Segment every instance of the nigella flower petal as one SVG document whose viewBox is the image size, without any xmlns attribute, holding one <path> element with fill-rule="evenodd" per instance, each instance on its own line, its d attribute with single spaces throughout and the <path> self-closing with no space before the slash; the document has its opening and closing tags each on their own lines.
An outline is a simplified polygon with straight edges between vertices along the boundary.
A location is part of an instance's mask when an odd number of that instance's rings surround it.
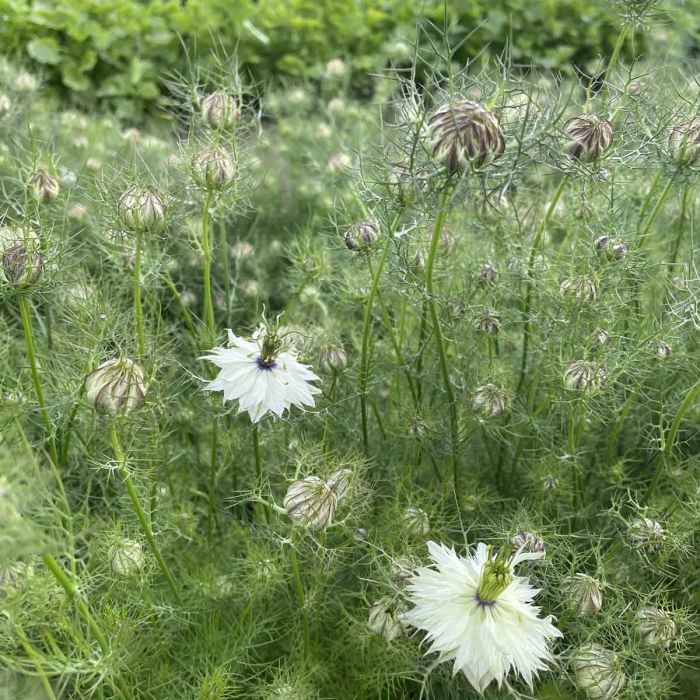
<svg viewBox="0 0 700 700">
<path fill-rule="evenodd" d="M 259 422 L 268 412 L 280 417 L 292 406 L 315 406 L 313 396 L 320 393 L 320 389 L 309 382 L 320 380 L 306 365 L 300 364 L 291 352 L 280 352 L 272 357 L 263 354 L 264 333 L 260 333 L 250 340 L 238 337 L 229 329 L 228 334 L 229 347 L 216 347 L 200 359 L 206 359 L 219 367 L 220 371 L 216 378 L 205 386 L 206 391 L 222 391 L 225 401 L 238 400 L 238 413 L 247 412 L 253 422 Z"/>
<path fill-rule="evenodd" d="M 540 608 L 530 604 L 537 591 L 529 586 L 528 578 L 514 576 L 512 559 L 508 564 L 511 577 L 502 590 L 486 604 L 481 601 L 478 592 L 485 565 L 491 557 L 489 549 L 481 542 L 471 556 L 461 557 L 451 548 L 431 542 L 427 545 L 435 568 L 418 568 L 407 587 L 408 596 L 415 606 L 404 615 L 404 621 L 425 632 L 430 652 L 438 652 L 440 661 L 453 661 L 453 673 L 462 671 L 473 687 L 481 694 L 493 680 L 500 687 L 510 671 L 518 675 L 531 687 L 533 678 L 553 660 L 549 647 L 551 640 L 562 635 L 552 623 L 553 617 L 539 618 Z"/>
</svg>

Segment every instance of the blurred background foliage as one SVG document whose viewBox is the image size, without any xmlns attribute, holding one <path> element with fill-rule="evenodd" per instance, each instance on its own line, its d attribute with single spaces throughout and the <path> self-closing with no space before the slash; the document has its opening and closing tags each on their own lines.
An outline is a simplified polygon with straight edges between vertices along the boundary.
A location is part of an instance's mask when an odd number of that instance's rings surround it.
<svg viewBox="0 0 700 700">
<path fill-rule="evenodd" d="M 446 28 L 458 62 L 504 55 L 513 65 L 537 66 L 556 71 L 593 70 L 602 55 L 610 55 L 630 5 L 598 0 L 502 0 L 496 3 L 482 0 L 321 0 L 0 0 L 0 40 L 4 54 L 40 68 L 45 81 L 75 106 L 94 107 L 96 102 L 117 110 L 120 116 L 133 118 L 154 107 L 165 91 L 164 75 L 187 72 L 191 62 L 205 60 L 214 53 L 235 55 L 252 80 L 264 86 L 286 79 L 313 79 L 319 65 L 339 56 L 351 66 L 350 85 L 360 95 L 370 89 L 367 73 L 411 62 L 417 26 L 419 46 L 429 47 Z M 700 0 L 680 0 L 655 18 L 657 25 L 680 27 L 689 51 L 697 44 Z M 637 54 L 645 52 L 645 35 L 639 32 L 634 49 Z"/>
</svg>

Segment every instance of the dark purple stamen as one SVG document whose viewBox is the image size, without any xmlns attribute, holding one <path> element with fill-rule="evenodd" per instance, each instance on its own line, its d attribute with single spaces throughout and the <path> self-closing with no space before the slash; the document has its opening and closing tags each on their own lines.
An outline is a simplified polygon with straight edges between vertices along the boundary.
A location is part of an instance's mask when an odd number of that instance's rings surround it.
<svg viewBox="0 0 700 700">
<path fill-rule="evenodd" d="M 272 360 L 267 362 L 261 357 L 263 356 L 258 356 L 256 360 L 259 369 L 261 370 L 270 371 L 276 367 L 276 360 Z"/>
<path fill-rule="evenodd" d="M 475 594 L 475 598 L 479 607 L 486 608 L 490 608 L 496 605 L 496 601 L 486 601 L 482 600 L 477 589 Z"/>
</svg>

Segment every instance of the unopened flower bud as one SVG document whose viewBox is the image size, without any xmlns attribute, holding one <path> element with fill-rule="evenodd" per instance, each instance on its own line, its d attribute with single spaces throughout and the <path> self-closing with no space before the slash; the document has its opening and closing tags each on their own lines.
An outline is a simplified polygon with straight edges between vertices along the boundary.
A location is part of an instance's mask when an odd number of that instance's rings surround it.
<svg viewBox="0 0 700 700">
<path fill-rule="evenodd" d="M 121 195 L 117 207 L 118 214 L 125 226 L 134 231 L 155 230 L 162 228 L 165 220 L 165 204 L 161 195 L 156 190 L 142 189 L 135 186 L 130 188 Z"/>
<path fill-rule="evenodd" d="M 619 242 L 614 242 L 610 249 L 612 255 L 616 260 L 620 260 L 627 256 L 628 250 L 626 244 Z"/>
<path fill-rule="evenodd" d="M 419 507 L 412 506 L 405 511 L 402 522 L 404 531 L 411 535 L 424 536 L 430 532 L 430 523 L 428 513 Z"/>
<path fill-rule="evenodd" d="M 240 116 L 240 110 L 236 99 L 231 95 L 223 91 L 216 91 L 203 98 L 201 105 L 201 111 L 202 119 L 204 123 L 215 128 L 230 128 L 236 124 Z"/>
<path fill-rule="evenodd" d="M 529 562 L 531 567 L 538 567 L 546 554 L 546 546 L 543 539 L 534 533 L 526 531 L 522 531 L 515 534 L 510 541 L 512 552 L 520 551 L 526 554 L 536 554 L 540 555 L 539 559 L 534 559 Z"/>
<path fill-rule="evenodd" d="M 336 500 L 340 500 L 348 491 L 352 483 L 353 475 L 353 471 L 348 468 L 342 468 L 331 473 L 326 480 L 329 487 L 336 497 Z"/>
<path fill-rule="evenodd" d="M 84 204 L 80 203 L 74 203 L 68 211 L 68 217 L 73 220 L 78 222 L 82 222 L 85 218 L 87 214 L 88 210 Z"/>
<path fill-rule="evenodd" d="M 486 309 L 476 317 L 474 324 L 476 330 L 490 335 L 497 334 L 500 328 L 500 316 L 491 310 Z"/>
<path fill-rule="evenodd" d="M 480 273 L 480 277 L 484 284 L 489 285 L 494 285 L 497 283 L 499 275 L 495 267 L 491 263 L 487 263 L 483 265 Z"/>
<path fill-rule="evenodd" d="M 644 84 L 640 81 L 632 81 L 629 85 L 628 90 L 629 94 L 633 96 L 639 95 L 644 89 Z"/>
<path fill-rule="evenodd" d="M 583 391 L 586 390 L 593 392 L 598 390 L 604 386 L 606 374 L 604 369 L 594 362 L 590 361 L 581 360 L 571 363 L 564 374 L 564 383 L 567 389 Z"/>
<path fill-rule="evenodd" d="M 33 232 L 26 233 L 3 227 L 0 231 L 0 252 L 2 256 L 2 267 L 5 279 L 9 284 L 32 284 L 39 280 L 45 269 L 45 262 L 41 250 L 39 240 Z"/>
<path fill-rule="evenodd" d="M 314 475 L 291 483 L 284 499 L 284 505 L 289 516 L 295 524 L 314 530 L 321 530 L 327 528 L 332 522 L 336 512 L 337 498 L 333 490 L 327 482 Z"/>
<path fill-rule="evenodd" d="M 364 251 L 370 249 L 379 236 L 381 229 L 380 224 L 376 221 L 369 220 L 358 222 L 352 225 L 344 234 L 344 240 L 348 249 L 356 251 Z"/>
<path fill-rule="evenodd" d="M 389 598 L 384 597 L 373 604 L 370 608 L 368 622 L 370 628 L 374 633 L 382 636 L 389 641 L 391 641 L 403 635 L 405 631 L 401 619 L 400 612 Z"/>
<path fill-rule="evenodd" d="M 700 157 L 700 117 L 697 117 L 688 122 L 680 122 L 673 127 L 670 132 L 668 142 L 668 147 L 672 158 L 680 165 L 689 167 L 697 164 Z"/>
<path fill-rule="evenodd" d="M 319 354 L 319 359 L 318 364 L 320 369 L 325 372 L 331 374 L 341 372 L 347 368 L 348 362 L 348 357 L 346 352 L 342 346 L 334 345 L 323 347 Z"/>
<path fill-rule="evenodd" d="M 354 531 L 353 536 L 353 540 L 358 544 L 365 545 L 368 543 L 369 533 L 367 529 L 363 527 L 359 527 Z"/>
<path fill-rule="evenodd" d="M 422 437 L 423 437 L 427 430 L 427 425 L 424 421 L 419 418 L 415 418 L 410 421 L 409 426 L 409 432 L 412 437 L 420 439 Z"/>
<path fill-rule="evenodd" d="M 552 475 L 545 475 L 541 480 L 542 490 L 546 492 L 553 491 L 557 489 L 558 483 L 556 478 Z"/>
<path fill-rule="evenodd" d="M 613 143 L 613 130 L 612 123 L 607 120 L 601 120 L 596 114 L 584 114 L 568 120 L 565 125 L 565 131 L 570 140 L 568 151 L 572 157 L 582 162 L 591 162 L 600 159 Z"/>
<path fill-rule="evenodd" d="M 652 348 L 655 350 L 658 357 L 663 360 L 667 359 L 673 356 L 673 352 L 672 347 L 668 343 L 659 340 L 651 343 Z"/>
<path fill-rule="evenodd" d="M 459 300 L 455 299 L 448 300 L 447 308 L 450 315 L 454 319 L 460 319 L 465 316 L 466 309 L 465 305 Z"/>
<path fill-rule="evenodd" d="M 196 154 L 193 160 L 193 176 L 198 185 L 205 189 L 210 190 L 222 189 L 231 184 L 237 175 L 237 165 L 232 155 L 225 149 L 221 147 L 204 148 Z"/>
<path fill-rule="evenodd" d="M 431 135 L 431 146 L 435 159 L 443 165 L 449 173 L 457 173 L 472 169 L 481 169 L 502 155 L 505 149 L 504 139 L 497 117 L 491 112 L 470 100 L 460 99 L 446 102 L 433 114 L 428 123 Z"/>
<path fill-rule="evenodd" d="M 577 573 L 567 581 L 565 585 L 565 591 L 567 595 L 569 605 L 573 611 L 581 615 L 591 615 L 596 613 L 602 608 L 603 598 L 603 594 L 599 580 L 592 577 L 584 573 Z"/>
<path fill-rule="evenodd" d="M 663 527 L 656 520 L 646 517 L 640 517 L 631 522 L 628 529 L 628 539 L 633 547 L 650 555 L 654 554 L 659 551 L 665 540 L 665 533 Z"/>
<path fill-rule="evenodd" d="M 121 132 L 121 136 L 122 140 L 132 145 L 138 143 L 141 139 L 141 133 L 139 129 L 131 127 L 133 128 L 128 128 Z"/>
<path fill-rule="evenodd" d="M 677 632 L 677 628 L 676 624 L 669 613 L 656 607 L 643 607 L 637 613 L 636 618 L 638 631 L 642 640 L 649 646 L 664 648 L 668 648 L 676 637 Z"/>
<path fill-rule="evenodd" d="M 596 329 L 594 332 L 595 342 L 601 346 L 605 346 L 609 344 L 611 339 L 610 333 L 606 330 L 602 329 Z"/>
<path fill-rule="evenodd" d="M 560 293 L 566 299 L 573 299 L 591 303 L 597 299 L 598 291 L 595 281 L 589 278 L 581 276 L 577 276 L 572 278 L 567 278 L 562 281 L 560 287 Z"/>
<path fill-rule="evenodd" d="M 493 417 L 500 416 L 505 412 L 507 404 L 506 395 L 504 391 L 493 384 L 489 383 L 477 388 L 473 397 L 473 404 L 474 410 L 486 416 Z"/>
<path fill-rule="evenodd" d="M 60 194 L 60 186 L 58 180 L 51 174 L 44 170 L 38 170 L 33 176 L 30 181 L 30 185 L 33 195 L 38 201 L 47 202 L 54 200 Z"/>
<path fill-rule="evenodd" d="M 607 249 L 612 242 L 612 238 L 607 235 L 600 235 L 594 242 L 594 246 L 599 250 L 603 250 Z"/>
<path fill-rule="evenodd" d="M 392 562 L 391 572 L 390 576 L 393 581 L 399 584 L 405 583 L 415 575 L 415 571 L 419 568 L 420 563 L 408 556 L 402 556 Z"/>
<path fill-rule="evenodd" d="M 109 556 L 112 570 L 117 574 L 121 576 L 128 577 L 133 576 L 139 573 L 143 567 L 145 560 L 145 556 L 142 547 L 139 542 L 127 539 L 125 539 L 120 542 L 114 544 L 110 550 Z"/>
<path fill-rule="evenodd" d="M 593 643 L 589 643 L 579 648 L 573 655 L 571 661 L 575 676 L 577 686 L 592 700 L 608 700 L 614 697 L 625 688 L 627 680 L 621 667 L 621 662 L 618 656 L 613 652 Z"/>
<path fill-rule="evenodd" d="M 111 415 L 126 414 L 141 407 L 145 404 L 146 390 L 144 374 L 140 366 L 127 357 L 120 357 L 105 362 L 87 376 L 85 380 L 85 387 L 87 399 L 99 413 Z"/>
</svg>

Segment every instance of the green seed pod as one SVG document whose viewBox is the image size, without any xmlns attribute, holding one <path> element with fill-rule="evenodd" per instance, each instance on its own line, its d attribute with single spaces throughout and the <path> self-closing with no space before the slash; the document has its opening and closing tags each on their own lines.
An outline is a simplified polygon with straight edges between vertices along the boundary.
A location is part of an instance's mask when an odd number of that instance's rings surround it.
<svg viewBox="0 0 700 700">
<path fill-rule="evenodd" d="M 232 183 L 237 174 L 237 165 L 232 155 L 225 149 L 221 147 L 212 147 L 201 150 L 194 156 L 192 169 L 195 182 L 203 188 L 211 191 L 225 188 Z"/>
<path fill-rule="evenodd" d="M 668 149 L 673 159 L 680 165 L 690 167 L 697 164 L 700 157 L 700 117 L 697 117 L 688 122 L 681 122 L 673 126 L 669 134 L 668 143 Z"/>
</svg>

